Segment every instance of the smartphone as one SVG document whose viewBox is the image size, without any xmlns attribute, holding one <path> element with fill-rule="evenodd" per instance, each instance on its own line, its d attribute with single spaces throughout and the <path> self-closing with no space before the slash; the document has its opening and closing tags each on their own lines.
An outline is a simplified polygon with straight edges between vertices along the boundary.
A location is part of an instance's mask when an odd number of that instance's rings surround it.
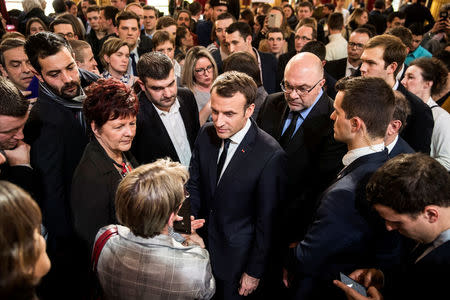
<svg viewBox="0 0 450 300">
<path fill-rule="evenodd" d="M 277 14 L 270 14 L 268 17 L 268 25 L 266 25 L 270 28 L 279 28 L 281 26 L 282 18 L 281 20 L 281 15 Z"/>
<path fill-rule="evenodd" d="M 340 279 L 344 284 L 358 292 L 360 294 L 367 297 L 367 294 L 366 289 L 364 286 L 342 273 L 340 273 Z"/>
<path fill-rule="evenodd" d="M 448 17 L 448 11 L 441 11 L 440 14 L 440 19 L 443 20 L 447 19 Z"/>
<path fill-rule="evenodd" d="M 181 207 L 178 212 L 179 217 L 180 215 L 184 219 L 180 221 L 175 221 L 173 227 L 175 232 L 186 234 L 191 234 L 191 220 L 190 218 L 191 214 L 191 210 L 190 203 L 189 199 L 185 199 Z"/>
</svg>

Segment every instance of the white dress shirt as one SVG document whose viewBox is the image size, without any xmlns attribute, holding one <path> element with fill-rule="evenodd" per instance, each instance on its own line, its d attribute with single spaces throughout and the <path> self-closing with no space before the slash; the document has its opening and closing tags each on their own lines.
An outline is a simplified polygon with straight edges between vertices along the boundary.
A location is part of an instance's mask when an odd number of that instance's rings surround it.
<svg viewBox="0 0 450 300">
<path fill-rule="evenodd" d="M 383 151 L 385 149 L 385 145 L 384 142 L 382 143 L 373 145 L 365 147 L 363 147 L 351 150 L 346 153 L 342 159 L 342 161 L 345 167 L 349 165 L 354 161 L 360 157 L 371 154 Z"/>
<path fill-rule="evenodd" d="M 391 152 L 395 146 L 398 140 L 398 136 L 399 138 L 398 133 L 397 135 L 393 141 L 394 142 L 392 142 L 388 145 L 386 145 L 387 150 L 388 148 L 388 153 L 392 153 Z"/>
<path fill-rule="evenodd" d="M 335 34 L 331 34 L 328 36 L 329 40 L 329 42 L 326 46 L 326 55 L 325 59 L 328 61 L 337 60 L 348 57 L 347 48 L 347 40 L 343 37 L 341 33 L 337 33 Z"/>
<path fill-rule="evenodd" d="M 431 147 L 430 156 L 436 159 L 440 163 L 450 172 L 450 114 L 445 110 L 437 105 L 437 103 L 430 97 L 427 104 L 431 109 L 434 121 L 434 127 L 432 132 L 431 143 Z"/>
<path fill-rule="evenodd" d="M 188 140 L 185 126 L 179 110 L 180 106 L 178 99 L 176 99 L 174 103 L 168 112 L 159 109 L 153 104 L 164 125 L 173 144 L 182 165 L 189 166 L 190 161 L 191 157 L 191 152 L 190 145 Z"/>
<path fill-rule="evenodd" d="M 353 69 L 355 73 L 358 68 L 359 67 L 355 67 L 348 62 L 348 59 L 347 61 L 346 69 L 345 73 L 345 77 L 347 77 L 353 75 L 352 71 Z"/>
<path fill-rule="evenodd" d="M 227 156 L 222 169 L 218 182 L 222 176 L 237 149 L 239 145 L 242 141 L 250 128 L 251 124 L 251 122 L 249 118 L 246 123 L 242 129 L 229 138 L 231 141 L 228 149 Z M 222 140 L 222 144 L 220 149 L 219 150 L 217 164 L 219 160 L 222 152 L 223 152 L 224 143 Z"/>
</svg>

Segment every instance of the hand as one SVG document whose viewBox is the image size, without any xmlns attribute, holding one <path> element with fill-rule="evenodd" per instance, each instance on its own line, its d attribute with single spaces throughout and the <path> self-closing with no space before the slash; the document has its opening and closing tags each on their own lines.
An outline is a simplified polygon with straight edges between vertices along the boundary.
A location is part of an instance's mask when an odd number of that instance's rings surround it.
<svg viewBox="0 0 450 300">
<path fill-rule="evenodd" d="M 182 235 L 186 240 L 186 244 L 190 246 L 190 245 L 194 245 L 194 244 L 199 246 L 204 249 L 205 247 L 205 245 L 203 239 L 196 233 L 195 233 L 188 235 L 182 234 Z"/>
<path fill-rule="evenodd" d="M 384 285 L 384 274 L 379 270 L 375 269 L 371 268 L 373 269 L 360 269 L 356 270 L 349 275 L 349 277 L 366 287 L 373 286 L 377 288 L 377 289 L 381 289 Z"/>
<path fill-rule="evenodd" d="M 338 280 L 334 280 L 333 283 L 338 287 L 344 291 L 346 295 L 348 300 L 383 300 L 383 296 L 381 294 L 375 287 L 371 286 L 368 288 L 367 293 L 369 297 L 366 297 L 360 294 L 355 290 L 349 287 L 340 281 Z"/>
<path fill-rule="evenodd" d="M 30 111 L 33 105 L 34 105 L 37 100 L 37 97 L 33 98 L 28 99 L 30 106 L 29 104 L 29 109 Z M 32 94 L 32 93 L 33 92 L 25 90 L 27 91 L 21 91 L 22 95 L 25 97 L 27 97 Z"/>
<path fill-rule="evenodd" d="M 285 288 L 289 288 L 290 286 L 290 281 L 289 274 L 287 270 L 288 269 L 283 268 L 283 280 L 282 278 L 283 284 L 287 287 Z"/>
<path fill-rule="evenodd" d="M 30 163 L 30 146 L 24 142 L 23 141 L 19 141 L 16 148 L 12 150 L 5 150 L 5 153 L 7 157 L 10 166 L 21 165 L 29 165 Z"/>
<path fill-rule="evenodd" d="M 239 295 L 244 296 L 246 296 L 252 293 L 258 287 L 259 281 L 260 279 L 252 277 L 245 273 L 242 274 L 240 281 Z"/>
<path fill-rule="evenodd" d="M 0 152 L 0 165 L 5 163 L 7 160 L 5 156 L 4 157 L 3 153 Z"/>
<path fill-rule="evenodd" d="M 199 229 L 203 227 L 205 222 L 205 219 L 195 219 L 194 216 L 191 216 L 191 232 L 194 233 L 195 233 L 197 229 Z"/>
</svg>

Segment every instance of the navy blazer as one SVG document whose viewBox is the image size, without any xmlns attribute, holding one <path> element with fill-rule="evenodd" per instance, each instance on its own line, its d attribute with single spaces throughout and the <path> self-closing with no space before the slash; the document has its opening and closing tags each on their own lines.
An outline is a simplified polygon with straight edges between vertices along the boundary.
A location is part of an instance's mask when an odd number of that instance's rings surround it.
<svg viewBox="0 0 450 300">
<path fill-rule="evenodd" d="M 346 145 L 335 141 L 333 127 L 334 123 L 330 118 L 333 109 L 333 101 L 324 92 L 293 137 L 291 141 L 285 150 L 288 156 L 288 189 L 287 204 L 284 208 L 286 216 L 284 220 L 287 224 L 284 230 L 289 241 L 298 241 L 302 239 L 313 219 L 314 213 L 317 207 L 317 198 L 329 185 L 343 166 L 341 160 L 347 149 Z M 284 124 L 289 112 L 289 108 L 285 99 L 284 93 L 277 93 L 268 96 L 260 110 L 257 121 L 258 125 L 279 142 Z"/>
<path fill-rule="evenodd" d="M 400 135 L 415 151 L 429 154 L 430 152 L 431 139 L 434 126 L 434 122 L 432 113 L 430 107 L 415 95 L 410 93 L 400 82 L 397 91 L 402 93 L 408 101 L 411 109 L 411 113 L 408 117 L 406 126 Z"/>
<path fill-rule="evenodd" d="M 212 123 L 208 123 L 203 126 L 196 141 L 190 167 L 190 179 L 188 183 L 192 212 L 195 218 L 206 218 L 204 237 L 211 257 L 212 267 L 215 277 L 221 280 L 232 281 L 238 281 L 243 272 L 257 278 L 262 277 L 269 261 L 269 253 L 273 246 L 274 228 L 276 224 L 277 208 L 284 198 L 286 179 L 286 154 L 276 141 L 261 129 L 252 120 L 252 125 L 234 154 L 216 187 L 216 178 L 218 155 L 222 140 L 217 136 L 216 131 Z"/>
<path fill-rule="evenodd" d="M 341 58 L 343 59 L 329 61 L 325 64 L 324 68 L 327 73 L 337 80 L 338 80 L 345 77 L 347 62 L 347 58 Z"/>
<path fill-rule="evenodd" d="M 153 105 L 144 92 L 139 92 L 139 101 L 140 105 L 137 119 L 136 134 L 132 146 L 131 151 L 137 161 L 141 164 L 151 163 L 159 158 L 169 157 L 174 161 L 180 161 L 178 155 L 167 131 L 161 119 Z M 178 87 L 177 98 L 180 104 L 180 113 L 185 127 L 188 140 L 192 151 L 198 131 L 200 127 L 199 122 L 199 117 L 197 105 L 194 97 L 191 91 L 185 88 Z"/>
<path fill-rule="evenodd" d="M 332 281 L 339 278 L 339 271 L 348 274 L 364 266 L 383 266 L 395 264 L 400 258 L 400 237 L 397 232 L 387 232 L 382 219 L 368 207 L 365 196 L 365 185 L 372 174 L 388 159 L 387 150 L 360 157 L 341 171 L 336 180 L 323 194 L 316 218 L 305 238 L 296 248 L 296 256 L 298 260 L 298 270 L 300 274 L 300 280 L 297 292 L 296 299 L 339 299 L 340 291 L 333 285 Z"/>
<path fill-rule="evenodd" d="M 268 94 L 271 94 L 277 92 L 277 82 L 276 78 L 277 70 L 277 60 L 274 55 L 270 53 L 266 53 L 258 51 L 260 58 L 261 62 L 261 66 L 263 85 Z"/>
<path fill-rule="evenodd" d="M 397 141 L 395 145 L 389 154 L 389 158 L 393 158 L 398 155 L 404 153 L 415 153 L 414 149 L 412 149 L 410 145 L 402 138 L 399 136 Z"/>
</svg>

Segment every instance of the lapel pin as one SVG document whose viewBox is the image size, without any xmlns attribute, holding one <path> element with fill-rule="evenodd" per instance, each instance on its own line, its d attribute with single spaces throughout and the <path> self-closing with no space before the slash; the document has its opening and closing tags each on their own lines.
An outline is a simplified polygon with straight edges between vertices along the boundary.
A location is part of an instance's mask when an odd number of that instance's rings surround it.
<svg viewBox="0 0 450 300">
<path fill-rule="evenodd" d="M 245 153 L 245 150 L 243 149 L 241 149 L 242 153 Z"/>
</svg>

